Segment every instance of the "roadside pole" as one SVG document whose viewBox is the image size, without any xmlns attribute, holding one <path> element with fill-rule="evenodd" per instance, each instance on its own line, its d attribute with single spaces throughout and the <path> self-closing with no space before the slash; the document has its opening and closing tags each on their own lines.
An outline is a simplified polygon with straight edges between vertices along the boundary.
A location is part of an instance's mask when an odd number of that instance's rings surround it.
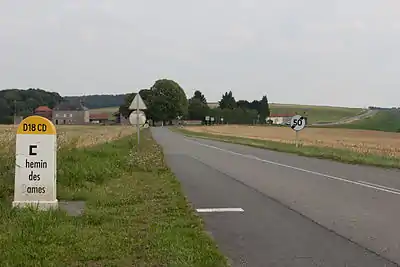
<svg viewBox="0 0 400 267">
<path fill-rule="evenodd" d="M 299 147 L 299 131 L 300 131 L 305 128 L 306 122 L 306 118 L 299 115 L 296 115 L 291 118 L 290 126 L 295 132 L 295 141 L 296 147 Z"/>
<path fill-rule="evenodd" d="M 144 110 L 147 109 L 147 108 L 140 95 L 140 91 L 139 91 L 131 103 L 129 107 L 129 110 L 136 110 L 136 116 L 134 116 L 133 111 L 130 115 L 129 118 L 130 122 L 132 125 L 136 124 L 137 134 L 137 142 L 138 148 L 139 150 L 140 140 L 140 119 L 141 115 L 143 117 L 144 115 L 144 123 L 146 120 L 145 114 L 139 114 L 140 110 Z"/>
<path fill-rule="evenodd" d="M 136 113 L 137 117 L 136 121 L 137 127 L 137 142 L 139 148 L 140 140 L 140 131 L 139 116 L 139 101 L 136 101 L 136 111 L 137 115 Z M 139 92 L 136 94 L 139 95 Z"/>
</svg>

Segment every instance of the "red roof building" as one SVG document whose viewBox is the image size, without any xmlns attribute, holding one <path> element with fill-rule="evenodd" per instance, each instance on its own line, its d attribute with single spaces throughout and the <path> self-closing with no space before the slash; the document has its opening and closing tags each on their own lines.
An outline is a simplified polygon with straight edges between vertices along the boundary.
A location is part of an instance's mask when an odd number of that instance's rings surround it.
<svg viewBox="0 0 400 267">
<path fill-rule="evenodd" d="M 294 114 L 270 114 L 269 118 L 270 116 L 271 118 L 274 117 L 281 117 L 285 118 L 288 117 L 292 117 L 296 115 Z"/>
<path fill-rule="evenodd" d="M 52 112 L 52 109 L 48 108 L 50 107 L 44 106 L 39 106 L 39 107 L 35 109 L 35 113 L 38 112 Z"/>
<path fill-rule="evenodd" d="M 52 109 L 48 108 L 50 107 L 44 106 L 39 106 L 39 107 L 35 109 L 34 114 L 40 116 L 44 117 L 50 120 L 52 120 Z"/>
<path fill-rule="evenodd" d="M 110 121 L 110 114 L 106 113 L 98 113 L 96 114 L 90 114 L 89 119 L 90 122 L 93 123 L 106 123 Z"/>
</svg>

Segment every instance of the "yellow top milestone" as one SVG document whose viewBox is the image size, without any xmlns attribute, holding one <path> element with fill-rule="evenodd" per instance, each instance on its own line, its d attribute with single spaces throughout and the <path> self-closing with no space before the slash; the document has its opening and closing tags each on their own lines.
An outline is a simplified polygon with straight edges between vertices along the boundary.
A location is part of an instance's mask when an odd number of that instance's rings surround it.
<svg viewBox="0 0 400 267">
<path fill-rule="evenodd" d="M 56 133 L 56 129 L 53 123 L 45 117 L 35 115 L 26 118 L 20 123 L 17 130 L 17 134 L 34 134 L 51 135 L 55 135 Z"/>
</svg>

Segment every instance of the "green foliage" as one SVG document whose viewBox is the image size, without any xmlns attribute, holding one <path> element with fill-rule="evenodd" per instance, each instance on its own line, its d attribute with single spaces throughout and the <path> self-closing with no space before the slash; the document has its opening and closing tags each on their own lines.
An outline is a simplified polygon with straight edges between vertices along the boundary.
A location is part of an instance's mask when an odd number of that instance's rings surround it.
<svg viewBox="0 0 400 267">
<path fill-rule="evenodd" d="M 342 128 L 354 129 L 373 130 L 391 132 L 400 132 L 400 110 L 396 109 L 392 109 L 390 110 L 381 110 L 375 115 L 352 123 L 333 126 L 333 127 Z"/>
<path fill-rule="evenodd" d="M 154 122 L 159 121 L 170 121 L 175 119 L 179 116 L 187 116 L 188 112 L 188 102 L 184 91 L 179 84 L 172 80 L 162 79 L 155 82 L 151 89 L 144 89 L 140 90 L 140 94 L 148 109 L 144 111 L 147 118 L 153 120 Z M 136 94 L 136 92 L 125 96 L 124 104 L 120 106 L 119 110 L 123 116 L 128 117 L 131 111 L 128 109 Z"/>
<path fill-rule="evenodd" d="M 209 113 L 209 115 L 215 117 L 216 122 L 220 122 L 222 117 L 224 119 L 223 123 L 234 124 L 251 124 L 255 123 L 257 119 L 257 115 L 258 115 L 256 110 L 246 109 L 241 108 L 229 109 L 223 109 L 217 108 L 215 109 L 211 109 Z"/>
<path fill-rule="evenodd" d="M 189 101 L 188 112 L 188 118 L 192 120 L 204 120 L 205 116 L 209 114 L 210 109 L 208 105 L 205 97 L 201 92 L 197 90 Z"/>
<path fill-rule="evenodd" d="M 84 96 L 84 100 L 85 106 L 89 108 L 89 109 L 93 109 L 109 107 L 113 107 L 123 105 L 127 94 L 119 94 L 115 95 L 90 95 Z M 81 100 L 82 97 L 78 96 L 68 96 L 64 97 L 64 99 L 69 101 L 74 102 Z"/>
<path fill-rule="evenodd" d="M 126 94 L 124 100 L 123 104 L 119 107 L 119 112 L 126 118 L 128 118 L 131 112 L 129 109 L 129 107 L 131 103 L 135 97 L 137 93 L 135 91 L 134 93 Z M 142 89 L 138 91 L 140 92 L 139 93 L 144 102 L 148 108 L 149 109 L 144 111 L 146 115 L 147 119 L 152 117 L 149 110 L 150 103 L 152 95 L 152 91 L 148 89 Z"/>
<path fill-rule="evenodd" d="M 152 115 L 155 121 L 168 120 L 173 120 L 177 118 L 177 116 L 187 116 L 188 110 L 188 103 L 186 95 L 184 91 L 179 84 L 172 80 L 164 79 L 160 79 L 155 82 L 151 89 L 154 97 L 159 97 L 158 102 L 160 106 Z M 164 114 L 159 113 L 162 111 Z"/>
<path fill-rule="evenodd" d="M 15 109 L 18 116 L 26 116 L 31 115 L 38 106 L 44 105 L 52 108 L 62 100 L 62 97 L 58 93 L 50 92 L 45 91 L 41 89 L 30 89 L 26 90 L 14 89 L 8 89 L 0 91 L 0 123 L 10 123 L 13 121 L 14 111 Z"/>
<path fill-rule="evenodd" d="M 258 110 L 260 117 L 260 123 L 265 124 L 266 122 L 267 117 L 270 115 L 270 112 L 268 100 L 266 95 L 264 95 L 259 103 L 259 110 Z"/>
<path fill-rule="evenodd" d="M 335 122 L 343 118 L 355 116 L 363 112 L 361 108 L 333 107 L 329 106 L 321 106 L 303 105 L 281 104 L 270 104 L 270 109 L 272 114 L 297 114 L 308 117 L 307 123 L 311 124 L 319 122 L 322 123 L 331 122 Z"/>
<path fill-rule="evenodd" d="M 205 95 L 200 92 L 202 91 L 196 90 L 194 93 L 194 97 L 193 95 L 192 99 L 198 99 L 201 103 L 206 104 L 207 104 L 207 101 L 205 96 L 203 96 Z"/>
<path fill-rule="evenodd" d="M 219 105 L 220 109 L 233 109 L 237 107 L 236 101 L 234 97 L 233 96 L 232 91 L 230 91 L 223 94 L 222 98 L 219 102 Z"/>
<path fill-rule="evenodd" d="M 143 130 L 141 137 L 141 145 L 138 153 L 135 136 L 93 147 L 60 151 L 58 165 L 58 199 L 70 201 L 79 199 L 87 202 L 83 215 L 76 217 L 68 216 L 63 210 L 43 212 L 32 210 L 11 209 L 11 199 L 1 199 L 0 204 L 0 245 L 1 249 L 0 260 L 3 266 L 165 266 L 227 266 L 226 259 L 220 254 L 211 238 L 204 232 L 202 222 L 187 202 L 180 188 L 180 184 L 165 164 L 162 151 L 152 138 L 149 130 Z M 2 183 L 8 183 L 1 195 L 12 196 L 13 180 L 12 171 L 14 170 L 12 162 L 3 167 L 4 162 L 0 161 Z"/>
</svg>

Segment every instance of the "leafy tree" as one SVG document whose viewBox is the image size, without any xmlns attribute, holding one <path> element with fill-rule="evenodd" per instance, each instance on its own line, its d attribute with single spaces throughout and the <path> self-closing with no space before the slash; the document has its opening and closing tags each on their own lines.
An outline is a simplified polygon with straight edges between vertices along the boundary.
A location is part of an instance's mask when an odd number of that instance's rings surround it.
<svg viewBox="0 0 400 267">
<path fill-rule="evenodd" d="M 152 97 L 157 97 L 157 103 L 162 106 L 156 109 L 157 113 L 152 115 L 154 115 L 154 121 L 159 121 L 161 117 L 163 121 L 171 121 L 175 119 L 179 116 L 187 116 L 188 112 L 188 101 L 186 95 L 184 91 L 178 83 L 172 80 L 165 79 L 161 79 L 156 81 L 150 90 L 152 91 Z M 155 101 L 151 102 L 150 101 L 150 105 L 155 105 Z M 163 111 L 163 114 L 159 114 L 159 112 Z"/>
<path fill-rule="evenodd" d="M 237 104 L 236 104 L 238 108 L 246 109 L 250 109 L 250 103 L 246 100 L 241 100 L 237 101 Z"/>
<path fill-rule="evenodd" d="M 260 109 L 259 110 L 260 120 L 262 124 L 264 124 L 266 123 L 266 119 L 270 114 L 270 110 L 268 100 L 266 95 L 264 95 L 261 100 L 259 106 Z"/>
<path fill-rule="evenodd" d="M 232 109 L 236 108 L 236 101 L 234 97 L 233 96 L 232 91 L 228 91 L 230 92 L 226 92 L 222 97 L 221 101 L 219 101 L 219 107 L 222 109 Z"/>
<path fill-rule="evenodd" d="M 189 119 L 194 120 L 204 120 L 205 116 L 207 116 L 209 113 L 210 109 L 208 105 L 203 103 L 199 98 L 197 98 L 193 97 L 193 98 L 189 100 L 188 115 Z"/>
<path fill-rule="evenodd" d="M 256 110 L 259 114 L 261 109 L 260 104 L 261 104 L 260 101 L 256 100 L 254 100 L 250 103 L 249 108 L 250 109 Z"/>
<path fill-rule="evenodd" d="M 89 108 L 90 109 L 102 108 L 107 107 L 114 107 L 124 105 L 127 94 L 107 95 L 99 95 L 95 94 L 97 95 L 88 95 L 84 96 L 84 100 L 85 106 Z M 66 100 L 72 102 L 77 102 L 81 100 L 83 98 L 80 96 L 68 96 L 63 98 Z"/>
<path fill-rule="evenodd" d="M 207 101 L 205 97 L 201 92 L 202 91 L 196 90 L 194 93 L 194 97 L 193 95 L 192 99 L 199 99 L 203 104 L 207 104 Z"/>
<path fill-rule="evenodd" d="M 119 108 L 119 112 L 127 119 L 132 111 L 133 110 L 129 110 L 129 107 L 135 97 L 137 93 L 135 92 L 136 93 L 127 94 L 125 95 L 124 102 Z M 143 99 L 143 101 L 148 109 L 143 111 L 148 119 L 153 119 L 149 110 L 149 106 L 151 101 L 152 93 L 152 91 L 148 89 L 143 89 L 139 90 L 141 98 Z"/>
<path fill-rule="evenodd" d="M 12 123 L 14 114 L 15 107 L 18 116 L 25 116 L 32 115 L 34 110 L 39 106 L 43 105 L 52 108 L 57 104 L 63 100 L 63 99 L 58 93 L 50 92 L 40 89 L 29 89 L 25 90 L 17 89 L 8 89 L 0 91 L 0 123 Z"/>
</svg>

